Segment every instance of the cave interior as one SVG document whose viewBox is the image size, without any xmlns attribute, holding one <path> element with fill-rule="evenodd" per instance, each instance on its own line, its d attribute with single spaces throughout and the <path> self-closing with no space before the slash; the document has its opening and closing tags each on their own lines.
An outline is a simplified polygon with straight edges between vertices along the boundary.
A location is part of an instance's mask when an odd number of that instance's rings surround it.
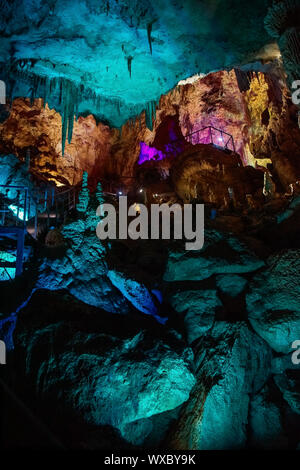
<svg viewBox="0 0 300 470">
<path fill-rule="evenodd" d="M 300 19 L 300 0 L 0 0 L 0 371 L 0 448 L 7 449 L 87 450 L 131 452 L 148 449 L 171 449 L 175 451 L 300 449 Z M 203 207 L 203 246 L 187 249 L 188 234 L 180 218 L 181 237 L 175 237 L 176 216 L 189 206 L 192 216 Z M 158 236 L 151 236 L 155 228 L 150 212 L 161 204 L 169 214 L 169 234 L 158 228 Z M 115 234 L 101 239 L 97 228 L 106 221 L 101 205 L 108 204 L 115 215 Z M 196 218 L 190 226 L 194 237 L 198 227 Z"/>
</svg>

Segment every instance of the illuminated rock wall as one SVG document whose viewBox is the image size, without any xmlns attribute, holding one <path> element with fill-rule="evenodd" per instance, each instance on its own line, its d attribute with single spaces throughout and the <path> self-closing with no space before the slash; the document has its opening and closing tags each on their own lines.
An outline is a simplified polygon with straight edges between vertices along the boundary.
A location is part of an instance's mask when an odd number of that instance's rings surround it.
<svg viewBox="0 0 300 470">
<path fill-rule="evenodd" d="M 31 159 L 31 169 L 38 172 L 61 183 L 76 184 L 81 180 L 83 171 L 89 172 L 89 183 L 93 188 L 98 180 L 119 180 L 123 185 L 132 183 L 139 163 L 146 159 L 145 149 L 149 146 L 157 148 L 157 152 L 150 150 L 146 153 L 162 162 L 162 154 L 169 142 L 208 126 L 213 126 L 232 135 L 237 153 L 241 156 L 244 165 L 263 166 L 272 162 L 284 189 L 300 178 L 300 133 L 297 121 L 297 109 L 292 103 L 284 81 L 282 69 L 273 66 L 270 73 L 244 73 L 244 87 L 242 92 L 236 71 L 212 73 L 191 83 L 179 85 L 167 94 L 161 97 L 152 131 L 147 128 L 144 113 L 133 121 L 129 121 L 119 130 L 97 122 L 93 116 L 81 117 L 75 122 L 71 144 L 66 143 L 65 153 L 62 157 L 61 128 L 61 118 L 58 113 L 42 105 L 42 100 L 36 100 L 31 107 L 29 100 L 18 99 L 14 101 L 8 119 L 0 125 L 0 153 L 14 153 L 24 160 L 26 153 L 26 149 L 30 147 Z"/>
</svg>

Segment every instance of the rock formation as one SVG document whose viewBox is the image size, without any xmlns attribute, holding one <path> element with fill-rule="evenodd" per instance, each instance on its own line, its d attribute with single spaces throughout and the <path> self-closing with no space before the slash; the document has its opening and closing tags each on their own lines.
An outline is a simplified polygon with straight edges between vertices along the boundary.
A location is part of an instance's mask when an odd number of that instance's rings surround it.
<svg viewBox="0 0 300 470">
<path fill-rule="evenodd" d="M 62 156 L 61 128 L 61 116 L 46 104 L 44 109 L 41 100 L 37 100 L 31 105 L 29 100 L 18 99 L 14 101 L 9 116 L 0 126 L 0 152 L 5 153 L 14 153 L 24 162 L 26 151 L 30 150 L 30 167 L 32 172 L 40 173 L 60 184 L 77 184 L 81 180 L 83 171 L 88 171 L 90 188 L 95 189 L 97 182 L 101 180 L 106 189 L 117 189 L 134 183 L 133 177 L 137 177 L 141 167 L 147 163 L 139 165 L 142 143 L 158 151 L 176 153 L 170 142 L 208 126 L 212 126 L 225 132 L 232 136 L 236 152 L 240 155 L 243 165 L 264 166 L 272 163 L 271 174 L 277 185 L 277 190 L 288 189 L 290 184 L 296 182 L 299 178 L 300 133 L 297 120 L 297 107 L 291 103 L 281 67 L 272 65 L 267 67 L 264 72 L 252 73 L 241 72 L 247 76 L 246 85 L 240 92 L 240 84 L 234 71 L 213 73 L 187 84 L 179 85 L 167 94 L 161 97 L 153 125 L 153 132 L 147 128 L 144 114 L 134 121 L 126 123 L 120 131 L 95 121 L 94 116 L 80 117 L 74 123 L 71 143 L 66 143 L 64 156 Z M 166 158 L 156 162 L 155 166 L 167 176 L 172 165 L 172 159 Z M 106 185 L 108 180 L 112 181 L 112 187 Z"/>
</svg>

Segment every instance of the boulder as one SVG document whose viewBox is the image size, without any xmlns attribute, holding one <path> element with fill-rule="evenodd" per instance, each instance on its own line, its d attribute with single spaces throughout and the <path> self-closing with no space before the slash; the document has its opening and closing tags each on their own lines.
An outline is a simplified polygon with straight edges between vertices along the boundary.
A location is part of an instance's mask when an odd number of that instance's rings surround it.
<svg viewBox="0 0 300 470">
<path fill-rule="evenodd" d="M 194 450 L 240 449 L 246 446 L 247 440 L 250 395 L 258 392 L 267 380 L 270 373 L 271 351 L 267 344 L 255 334 L 251 332 L 244 322 L 229 324 L 225 322 L 216 322 L 210 332 L 194 347 L 197 371 L 197 382 L 192 391 L 188 402 L 183 406 L 181 414 L 175 428 L 168 438 L 170 447 L 177 449 Z"/>
<path fill-rule="evenodd" d="M 157 307 L 154 301 L 154 297 L 143 283 L 129 277 L 124 273 L 119 271 L 113 270 L 109 270 L 107 274 L 109 279 L 112 283 L 124 296 L 132 305 L 140 311 L 147 314 L 152 315 L 155 317 L 157 316 Z"/>
<path fill-rule="evenodd" d="M 249 314 L 249 321 L 254 329 L 275 351 L 287 354 L 292 351 L 292 345 L 294 341 L 300 339 L 300 263 L 299 250 L 287 250 L 268 258 L 266 269 L 255 275 L 249 285 L 249 291 L 246 297 L 247 306 Z"/>
<path fill-rule="evenodd" d="M 177 292 L 171 295 L 169 299 L 170 303 L 176 312 L 184 316 L 184 323 L 186 330 L 188 342 L 190 344 L 197 339 L 204 335 L 208 330 L 212 328 L 214 321 L 216 308 L 222 305 L 215 290 L 202 290 L 190 290 Z"/>
<path fill-rule="evenodd" d="M 178 244 L 175 248 L 170 250 L 166 269 L 163 280 L 172 281 L 201 280 L 206 279 L 215 274 L 235 274 L 252 272 L 264 266 L 264 262 L 260 259 L 242 242 L 237 238 L 229 234 L 222 233 L 215 230 L 207 229 L 205 232 L 205 240 L 202 250 L 189 251 L 184 249 Z"/>
<path fill-rule="evenodd" d="M 137 443 L 143 440 L 146 427 L 151 425 L 141 421 L 177 408 L 188 399 L 190 391 L 195 383 L 193 372 L 193 352 L 185 344 L 178 333 L 161 329 L 153 320 L 146 317 L 131 318 L 128 323 L 128 318 L 120 315 L 113 318 L 104 312 L 99 316 L 99 310 L 82 304 L 70 296 L 45 291 L 37 293 L 30 303 L 21 311 L 16 334 L 16 347 L 24 365 L 25 380 L 31 384 L 36 399 L 49 411 L 48 402 L 55 403 L 55 408 L 61 416 L 74 416 L 84 424 L 96 426 L 110 426 L 118 430 L 131 441 Z M 63 313 L 53 311 L 58 302 L 63 309 Z M 125 426 L 133 422 L 131 429 Z M 49 420 L 54 418 L 48 415 Z"/>
<path fill-rule="evenodd" d="M 46 253 L 49 254 L 43 260 L 39 268 L 39 275 L 36 287 L 45 289 L 54 290 L 66 289 L 77 298 L 90 305 L 102 308 L 108 312 L 128 313 L 128 304 L 126 300 L 120 293 L 118 289 L 113 286 L 107 275 L 108 270 L 105 258 L 105 248 L 97 237 L 95 229 L 96 223 L 92 227 L 89 221 L 80 219 L 65 226 L 62 231 L 65 243 L 65 249 L 63 253 L 61 250 Z"/>
<path fill-rule="evenodd" d="M 230 274 L 226 275 L 218 275 L 216 278 L 216 284 L 217 286 L 223 294 L 232 298 L 234 298 L 240 295 L 245 289 L 247 284 L 247 280 L 241 276 L 232 274 L 233 275 Z"/>
<path fill-rule="evenodd" d="M 284 429 L 284 424 L 282 406 L 277 396 L 276 391 L 274 393 L 274 385 L 266 384 L 261 391 L 253 396 L 250 403 L 249 423 L 250 429 L 250 446 L 256 449 L 270 449 L 287 448 L 288 444 Z"/>
<path fill-rule="evenodd" d="M 300 414 L 300 374 L 299 370 L 287 370 L 286 373 L 279 375 L 275 375 L 274 378 L 275 382 L 279 388 L 282 393 L 284 398 L 294 413 Z"/>
</svg>

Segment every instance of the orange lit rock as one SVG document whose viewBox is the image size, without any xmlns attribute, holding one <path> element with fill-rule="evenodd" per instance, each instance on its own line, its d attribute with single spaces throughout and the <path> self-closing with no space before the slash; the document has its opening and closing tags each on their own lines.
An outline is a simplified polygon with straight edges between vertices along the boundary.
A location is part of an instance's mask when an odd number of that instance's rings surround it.
<svg viewBox="0 0 300 470">
<path fill-rule="evenodd" d="M 212 204 L 220 208 L 224 209 L 236 207 L 240 208 L 249 206 L 249 198 L 257 203 L 263 202 L 263 190 L 264 173 L 251 167 L 243 167 L 239 155 L 232 152 L 225 152 L 210 145 L 199 144 L 195 146 L 189 146 L 181 155 L 177 157 L 172 168 L 172 177 L 176 191 L 183 201 L 188 203 L 194 200 Z"/>
<path fill-rule="evenodd" d="M 30 150 L 30 169 L 42 174 L 48 178 L 64 184 L 76 184 L 81 181 L 83 170 L 88 171 L 89 175 L 93 176 L 96 169 L 97 177 L 104 170 L 110 157 L 111 143 L 118 132 L 101 123 L 97 124 L 93 116 L 81 117 L 74 123 L 74 128 L 72 142 L 66 145 L 65 155 L 62 157 L 61 134 L 61 115 L 54 110 L 50 110 L 47 105 L 43 107 L 42 100 L 35 100 L 32 106 L 28 99 L 15 99 L 9 117 L 0 127 L 1 147 L 1 153 L 14 152 L 20 159 L 25 159 L 26 149 Z"/>
<path fill-rule="evenodd" d="M 89 173 L 89 184 L 93 190 L 98 180 L 102 181 L 106 190 L 115 190 L 124 186 L 136 186 L 140 169 L 137 163 L 140 152 L 140 141 L 162 150 L 169 141 L 180 138 L 206 126 L 213 126 L 231 134 L 234 140 L 236 150 L 244 165 L 265 167 L 268 162 L 273 164 L 272 174 L 283 191 L 288 189 L 289 185 L 300 179 L 300 134 L 297 117 L 297 108 L 292 104 L 284 79 L 282 69 L 274 67 L 270 74 L 257 73 L 249 74 L 249 85 L 247 90 L 241 92 L 235 71 L 212 73 L 189 83 L 177 86 L 167 94 L 161 97 L 152 132 L 146 127 L 144 114 L 125 124 L 121 131 L 97 122 L 93 116 L 81 117 L 75 122 L 71 144 L 66 143 L 65 153 L 62 157 L 61 136 L 61 116 L 55 111 L 43 106 L 42 100 L 37 100 L 31 105 L 29 100 L 21 99 L 14 100 L 10 114 L 7 120 L 0 124 L 0 153 L 14 153 L 24 162 L 27 148 L 31 150 L 31 170 L 39 173 L 61 184 L 76 184 L 81 181 L 83 170 Z M 167 176 L 173 163 L 169 160 L 161 160 L 153 165 L 160 168 L 160 172 Z"/>
</svg>

